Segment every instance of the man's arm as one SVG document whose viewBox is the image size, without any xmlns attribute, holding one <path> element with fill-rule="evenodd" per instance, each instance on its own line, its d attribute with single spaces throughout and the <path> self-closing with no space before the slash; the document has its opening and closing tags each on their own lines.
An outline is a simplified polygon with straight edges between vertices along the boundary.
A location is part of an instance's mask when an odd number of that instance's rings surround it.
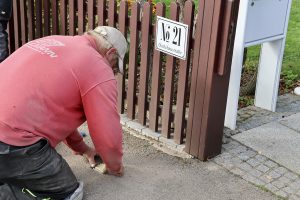
<svg viewBox="0 0 300 200">
<path fill-rule="evenodd" d="M 89 148 L 85 143 L 82 137 L 76 129 L 72 134 L 67 137 L 64 142 L 67 146 L 73 150 L 75 154 L 79 154 L 81 155 L 85 153 Z"/>
<path fill-rule="evenodd" d="M 82 97 L 84 110 L 88 125 L 91 137 L 93 141 L 96 151 L 99 153 L 109 172 L 113 174 L 117 174 L 122 171 L 122 131 L 120 123 L 120 117 L 117 110 L 117 95 L 116 80 L 110 80 L 96 86 L 89 91 Z"/>
</svg>

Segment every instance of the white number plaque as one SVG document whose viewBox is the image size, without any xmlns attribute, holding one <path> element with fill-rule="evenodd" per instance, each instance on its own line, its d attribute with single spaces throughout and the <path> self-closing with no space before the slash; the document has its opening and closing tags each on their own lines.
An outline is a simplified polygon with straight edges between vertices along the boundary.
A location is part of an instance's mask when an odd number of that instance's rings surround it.
<svg viewBox="0 0 300 200">
<path fill-rule="evenodd" d="M 156 32 L 156 41 L 155 46 L 156 50 L 166 53 L 173 56 L 184 60 L 186 59 L 187 50 L 187 48 L 188 25 L 171 20 L 158 16 L 157 15 Z"/>
</svg>

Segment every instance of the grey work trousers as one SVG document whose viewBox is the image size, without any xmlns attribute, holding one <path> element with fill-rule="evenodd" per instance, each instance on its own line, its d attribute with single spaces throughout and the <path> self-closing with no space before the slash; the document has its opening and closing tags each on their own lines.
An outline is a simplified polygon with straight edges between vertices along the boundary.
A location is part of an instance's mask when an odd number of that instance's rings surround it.
<svg viewBox="0 0 300 200">
<path fill-rule="evenodd" d="M 40 140 L 40 141 L 32 145 L 24 147 L 19 147 L 13 146 L 0 142 L 0 200 L 27 200 L 49 198 L 52 200 L 59 200 L 64 199 L 74 192 L 79 185 L 75 176 L 67 163 L 49 144 L 47 140 Z M 21 192 L 23 188 L 27 189 L 34 194 L 34 197 L 25 192 Z"/>
</svg>

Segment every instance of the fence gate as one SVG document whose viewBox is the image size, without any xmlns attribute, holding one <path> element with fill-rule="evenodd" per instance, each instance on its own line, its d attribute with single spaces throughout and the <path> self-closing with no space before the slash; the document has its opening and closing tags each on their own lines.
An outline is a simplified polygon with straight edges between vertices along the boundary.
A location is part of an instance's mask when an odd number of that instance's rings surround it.
<svg viewBox="0 0 300 200">
<path fill-rule="evenodd" d="M 129 54 L 125 57 L 124 68 L 124 74 L 117 76 L 119 93 L 118 100 L 118 108 L 120 113 L 126 113 L 130 119 L 136 119 L 139 123 L 160 134 L 162 138 L 170 139 L 179 144 L 186 144 L 185 150 L 200 159 L 205 160 L 220 153 L 221 149 L 225 111 L 235 29 L 239 0 L 200 0 L 196 16 L 194 2 L 190 0 L 187 1 L 181 11 L 178 3 L 172 2 L 169 9 L 170 19 L 183 22 L 189 26 L 187 56 L 187 60 L 181 60 L 158 51 L 154 48 L 156 16 L 166 17 L 166 6 L 162 2 L 155 5 L 150 2 L 144 3 L 142 7 L 138 2 L 108 0 L 13 0 L 13 15 L 9 25 L 9 48 L 11 53 L 25 43 L 36 38 L 54 34 L 67 35 L 82 34 L 86 31 L 100 25 L 106 25 L 116 27 L 122 32 L 129 42 Z"/>
</svg>

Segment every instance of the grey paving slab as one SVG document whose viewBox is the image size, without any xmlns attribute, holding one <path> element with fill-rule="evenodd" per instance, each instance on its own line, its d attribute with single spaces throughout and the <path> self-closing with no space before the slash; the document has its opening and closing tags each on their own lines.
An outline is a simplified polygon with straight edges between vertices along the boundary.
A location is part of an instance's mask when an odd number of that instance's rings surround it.
<svg viewBox="0 0 300 200">
<path fill-rule="evenodd" d="M 280 164 L 297 173 L 300 174 L 300 134 L 288 128 L 287 127 L 276 122 L 273 122 L 244 132 L 237 135 L 233 136 L 233 138 L 251 148 Z"/>
<path fill-rule="evenodd" d="M 297 114 L 290 116 L 281 120 L 280 119 L 280 124 L 284 125 L 296 131 L 300 134 L 300 113 L 297 113 Z"/>
</svg>

